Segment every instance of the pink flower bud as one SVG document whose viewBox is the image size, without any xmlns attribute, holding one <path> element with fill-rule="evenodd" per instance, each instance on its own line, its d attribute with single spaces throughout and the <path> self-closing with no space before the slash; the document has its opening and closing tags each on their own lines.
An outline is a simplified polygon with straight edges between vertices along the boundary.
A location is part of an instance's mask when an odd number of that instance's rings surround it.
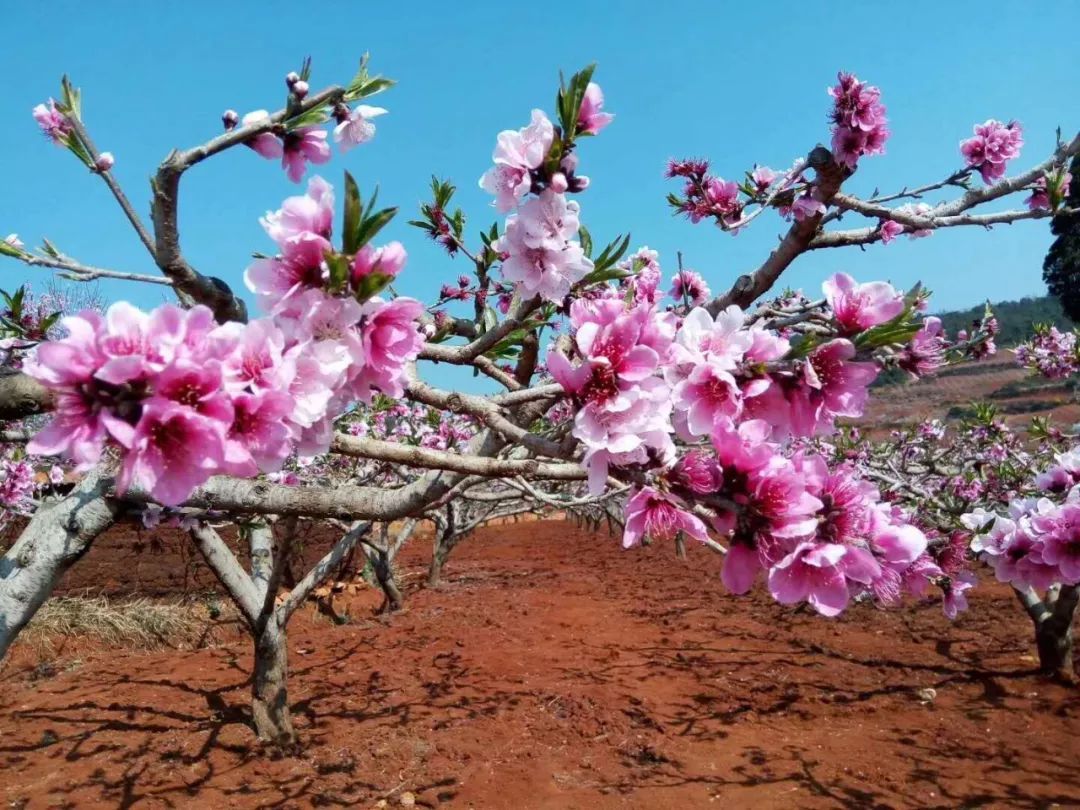
<svg viewBox="0 0 1080 810">
<path fill-rule="evenodd" d="M 300 80 L 292 84 L 292 94 L 299 100 L 303 100 L 309 92 L 309 86 L 307 82 Z"/>
<path fill-rule="evenodd" d="M 287 85 L 291 90 L 295 84 L 301 80 L 299 74 L 294 71 L 288 73 L 285 79 Z"/>
<path fill-rule="evenodd" d="M 222 115 L 222 121 L 226 130 L 232 130 L 239 124 L 239 115 L 235 110 L 227 109 Z"/>
<path fill-rule="evenodd" d="M 394 241 L 378 249 L 366 244 L 355 256 L 352 265 L 352 279 L 356 282 L 369 275 L 376 273 L 393 278 L 397 276 L 404 267 L 407 257 L 406 251 L 400 242 Z"/>
<path fill-rule="evenodd" d="M 98 157 L 95 163 L 96 170 L 99 172 L 107 172 L 114 166 L 115 162 L 113 155 L 109 152 L 103 152 Z"/>
<path fill-rule="evenodd" d="M 551 177 L 550 186 L 555 193 L 565 193 L 568 187 L 568 182 L 566 176 L 561 172 L 557 172 Z"/>
</svg>

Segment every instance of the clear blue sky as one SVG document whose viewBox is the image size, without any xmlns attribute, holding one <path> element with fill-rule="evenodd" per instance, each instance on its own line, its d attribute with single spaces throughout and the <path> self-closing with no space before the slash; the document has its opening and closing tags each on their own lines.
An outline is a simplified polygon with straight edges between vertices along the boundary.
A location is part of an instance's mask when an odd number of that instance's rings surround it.
<svg viewBox="0 0 1080 810">
<path fill-rule="evenodd" d="M 586 2 L 559 7 L 542 3 L 188 2 L 181 3 L 100 1 L 92 4 L 11 2 L 4 8 L 0 144 L 0 237 L 14 230 L 30 245 L 45 237 L 86 263 L 133 271 L 155 271 L 102 184 L 39 135 L 29 110 L 56 90 L 65 71 L 84 93 L 84 119 L 99 146 L 117 155 L 116 173 L 141 211 L 147 209 L 149 174 L 170 148 L 196 145 L 219 132 L 222 110 L 278 109 L 284 98 L 283 76 L 311 54 L 314 88 L 349 80 L 363 51 L 371 51 L 373 69 L 400 82 L 376 102 L 389 108 L 374 141 L 323 169 L 337 186 L 344 168 L 405 213 L 383 233 L 403 241 L 411 254 L 402 291 L 427 296 L 463 271 L 405 223 L 425 194 L 431 173 L 452 178 L 474 230 L 497 217 L 475 182 L 487 167 L 497 131 L 524 126 L 534 105 L 551 111 L 558 74 L 594 61 L 616 123 L 581 149 L 582 167 L 594 186 L 580 198 L 584 219 L 598 242 L 630 230 L 634 244 L 658 248 L 666 270 L 674 269 L 676 249 L 719 290 L 763 258 L 784 226 L 770 215 L 736 238 L 669 215 L 663 166 L 671 156 L 708 156 L 719 173 L 734 178 L 757 161 L 780 169 L 827 137 L 825 89 L 844 68 L 881 87 L 893 129 L 887 156 L 865 159 L 850 189 L 859 193 L 940 179 L 959 165 L 957 142 L 985 118 L 1018 118 L 1027 130 L 1022 165 L 1044 158 L 1053 146 L 1055 127 L 1077 130 L 1080 60 L 1064 32 L 1074 29 L 1079 8 L 1074 2 L 912 2 L 884 4 Z M 936 292 L 935 309 L 1042 293 L 1041 261 L 1050 239 L 1046 223 L 1024 223 L 987 233 L 944 232 L 917 242 L 820 252 L 799 260 L 788 283 L 815 289 L 826 274 L 843 269 L 862 279 L 885 278 L 905 287 L 920 279 Z M 239 148 L 191 171 L 184 179 L 181 207 L 182 245 L 192 264 L 239 287 L 251 252 L 272 249 L 256 219 L 297 189 L 277 166 Z M 156 289 L 115 282 L 102 287 L 106 295 L 153 306 L 163 295 Z M 0 264 L 0 286 L 13 287 L 30 275 L 13 261 Z"/>
</svg>

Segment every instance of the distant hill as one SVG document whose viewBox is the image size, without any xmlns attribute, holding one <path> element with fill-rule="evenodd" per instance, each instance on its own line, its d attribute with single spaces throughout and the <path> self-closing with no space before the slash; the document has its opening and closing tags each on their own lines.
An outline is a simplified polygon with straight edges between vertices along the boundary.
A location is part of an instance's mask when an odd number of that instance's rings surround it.
<svg viewBox="0 0 1080 810">
<path fill-rule="evenodd" d="M 1050 296 L 1028 297 L 1017 300 L 990 304 L 999 322 L 1000 331 L 996 341 L 998 346 L 1006 348 L 1012 347 L 1029 337 L 1035 323 L 1051 323 L 1064 330 L 1071 330 L 1077 325 L 1065 315 L 1058 300 Z M 981 304 L 968 310 L 937 313 L 950 336 L 954 336 L 959 329 L 970 329 L 972 322 L 982 317 L 985 306 Z"/>
</svg>

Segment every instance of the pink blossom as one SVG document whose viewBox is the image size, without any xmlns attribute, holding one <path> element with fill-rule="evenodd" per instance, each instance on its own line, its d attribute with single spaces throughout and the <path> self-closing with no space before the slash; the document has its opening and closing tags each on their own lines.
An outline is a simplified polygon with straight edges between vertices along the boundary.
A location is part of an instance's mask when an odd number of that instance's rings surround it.
<svg viewBox="0 0 1080 810">
<path fill-rule="evenodd" d="M 758 194 L 764 194 L 770 187 L 781 175 L 768 167 L 760 166 L 756 166 L 751 173 L 751 179 Z"/>
<path fill-rule="evenodd" d="M 106 172 L 111 170 L 115 164 L 115 159 L 111 152 L 102 152 L 100 154 L 95 162 L 95 169 L 99 172 Z"/>
<path fill-rule="evenodd" d="M 154 392 L 157 397 L 185 406 L 202 416 L 221 424 L 222 431 L 233 421 L 233 405 L 223 388 L 223 377 L 220 362 L 213 360 L 204 360 L 200 363 L 184 360 L 173 364 L 160 373 L 154 381 Z"/>
<path fill-rule="evenodd" d="M 365 363 L 349 383 L 356 398 L 370 403 L 374 388 L 391 397 L 401 397 L 404 392 L 406 366 L 415 359 L 424 341 L 417 320 L 423 313 L 423 304 L 411 298 L 396 298 L 388 302 L 376 297 L 366 302 L 362 309 L 361 330 Z"/>
<path fill-rule="evenodd" d="M 331 157 L 331 151 L 328 144 L 326 131 L 318 127 L 311 126 L 299 128 L 285 134 L 282 155 L 282 167 L 286 169 L 287 176 L 294 182 L 300 182 L 306 170 L 307 163 L 320 164 L 328 162 Z"/>
<path fill-rule="evenodd" d="M 904 232 L 904 226 L 894 220 L 880 220 L 878 229 L 882 244 L 888 244 Z"/>
<path fill-rule="evenodd" d="M 290 433 L 286 421 L 293 409 L 293 401 L 288 395 L 278 391 L 268 391 L 260 394 L 240 394 L 233 398 L 234 415 L 226 429 L 223 463 L 223 470 L 232 475 L 251 476 L 260 472 L 273 472 L 278 471 L 291 450 Z"/>
<path fill-rule="evenodd" d="M 900 367 L 917 377 L 931 373 L 945 364 L 947 346 L 940 319 L 932 315 L 924 319 L 922 328 L 913 336 L 909 344 L 900 354 L 898 360 Z"/>
<path fill-rule="evenodd" d="M 808 363 L 804 366 L 806 383 L 811 391 L 819 395 L 824 406 L 833 416 L 861 417 L 868 395 L 868 387 L 878 374 L 878 368 L 872 363 L 852 362 L 856 350 L 848 340 L 837 339 L 828 342 L 811 352 Z"/>
<path fill-rule="evenodd" d="M 222 325 L 211 333 L 210 340 L 229 350 L 222 360 L 224 383 L 227 390 L 238 393 L 248 390 L 256 392 L 287 389 L 295 374 L 295 364 L 285 359 L 285 337 L 277 326 L 266 320 L 256 320 L 245 324 L 230 322 Z"/>
<path fill-rule="evenodd" d="M 801 542 L 795 549 L 772 567 L 768 577 L 768 588 L 775 599 L 783 604 L 794 604 L 805 601 L 824 616 L 835 616 L 844 610 L 849 600 L 848 576 L 853 575 L 862 581 L 866 571 L 877 567 L 867 552 L 850 546 Z"/>
<path fill-rule="evenodd" d="M 692 270 L 685 269 L 677 272 L 673 279 L 672 286 L 668 293 L 671 297 L 680 302 L 687 301 L 691 307 L 701 307 L 711 299 L 711 291 L 704 279 L 700 274 Z"/>
<path fill-rule="evenodd" d="M 825 214 L 826 208 L 824 204 L 816 198 L 812 191 L 809 191 L 796 197 L 791 207 L 791 209 L 796 221 L 802 221 L 812 217 Z"/>
<path fill-rule="evenodd" d="M 959 613 L 968 609 L 968 601 L 965 592 L 974 586 L 976 582 L 974 575 L 969 572 L 962 572 L 956 576 L 947 578 L 944 585 L 943 612 L 948 619 L 954 620 Z"/>
<path fill-rule="evenodd" d="M 823 283 L 823 291 L 837 323 L 845 334 L 854 334 L 889 321 L 903 312 L 905 307 L 903 295 L 886 282 L 874 282 L 859 284 L 850 276 L 844 273 L 836 273 Z"/>
<path fill-rule="evenodd" d="M 219 425 L 214 421 L 201 416 L 191 409 L 167 400 L 152 398 L 145 403 L 129 449 L 125 455 L 117 481 L 117 488 L 122 494 L 135 485 L 144 488 L 165 507 L 178 505 L 188 498 L 192 490 L 207 480 L 221 465 L 224 455 L 224 439 Z"/>
<path fill-rule="evenodd" d="M 529 200 L 518 212 L 507 219 L 505 234 L 494 243 L 494 249 L 507 255 L 502 264 L 502 276 L 517 287 L 524 299 L 538 295 L 554 303 L 561 303 L 569 293 L 572 286 L 586 276 L 593 268 L 593 263 L 586 257 L 579 243 L 571 240 L 578 230 L 578 206 L 576 202 L 569 202 L 562 196 L 548 189 L 539 197 Z"/>
<path fill-rule="evenodd" d="M 992 119 L 974 127 L 974 136 L 961 142 L 960 149 L 967 166 L 977 169 L 988 186 L 1005 176 L 1007 161 L 1017 158 L 1024 143 L 1022 129 L 1018 122 L 1012 121 L 1007 124 Z"/>
<path fill-rule="evenodd" d="M 832 150 L 837 161 L 851 169 L 855 168 L 858 160 L 864 155 L 884 154 L 884 145 L 890 133 L 887 127 L 886 109 L 880 102 L 880 92 L 878 88 L 866 85 L 851 74 L 839 73 L 838 84 L 827 91 L 834 99 L 834 107 L 831 114 L 833 136 L 832 141 Z"/>
<path fill-rule="evenodd" d="M 698 495 L 715 493 L 721 486 L 723 482 L 723 471 L 715 458 L 697 450 L 691 450 L 679 459 L 670 475 L 670 479 L 676 484 L 685 488 Z"/>
<path fill-rule="evenodd" d="M 352 263 L 352 271 L 351 278 L 355 285 L 360 279 L 375 273 L 392 278 L 396 277 L 404 267 L 407 259 L 407 254 L 403 245 L 397 241 L 393 241 L 382 247 L 374 248 L 370 245 L 365 245 L 356 255 Z"/>
<path fill-rule="evenodd" d="M 266 159 L 274 159 L 282 157 L 283 151 L 282 143 L 276 135 L 271 132 L 267 131 L 251 137 L 244 144 Z M 256 110 L 243 116 L 242 123 L 243 127 L 260 124 L 267 121 L 270 116 L 266 110 Z"/>
<path fill-rule="evenodd" d="M 495 204 L 500 212 L 507 213 L 531 190 L 531 171 L 541 166 L 554 140 L 554 127 L 541 110 L 533 110 L 531 125 L 518 131 L 508 130 L 499 133 L 493 156 L 494 166 L 481 177 L 479 184 L 481 188 L 496 196 Z"/>
<path fill-rule="evenodd" d="M 283 251 L 297 239 L 311 233 L 327 241 L 331 237 L 334 208 L 334 197 L 332 187 L 322 177 L 316 176 L 309 180 L 305 195 L 292 196 L 286 199 L 279 210 L 267 213 L 260 222 L 267 234 Z"/>
<path fill-rule="evenodd" d="M 646 246 L 639 249 L 633 254 L 620 261 L 616 266 L 621 270 L 633 276 L 625 281 L 633 291 L 634 300 L 640 303 L 653 304 L 657 302 L 659 298 L 658 289 L 662 276 L 658 253 Z"/>
<path fill-rule="evenodd" d="M 678 383 L 673 389 L 673 404 L 677 413 L 685 413 L 689 432 L 693 436 L 703 436 L 711 434 L 715 421 L 722 416 L 733 418 L 738 417 L 742 407 L 742 396 L 734 377 L 719 364 L 708 361 L 695 366 L 686 379 Z"/>
<path fill-rule="evenodd" d="M 272 313 L 289 305 L 293 297 L 304 290 L 322 288 L 328 275 L 325 262 L 325 254 L 332 249 L 330 243 L 323 237 L 311 232 L 303 232 L 289 238 L 282 245 L 283 255 L 275 258 L 257 259 L 245 271 L 244 279 L 248 288 L 256 294 L 262 307 Z"/>
<path fill-rule="evenodd" d="M 47 104 L 40 104 L 34 107 L 32 114 L 44 134 L 56 145 L 63 145 L 72 131 L 72 125 L 68 118 L 57 109 L 55 100 L 50 98 Z"/>
<path fill-rule="evenodd" d="M 688 536 L 703 542 L 707 539 L 707 531 L 703 522 L 672 497 L 663 494 L 651 487 L 642 487 L 626 503 L 623 548 L 639 546 L 644 538 L 659 541 L 672 540 L 679 533 L 684 533 Z"/>
<path fill-rule="evenodd" d="M 374 137 L 376 129 L 372 119 L 387 113 L 386 109 L 362 104 L 354 108 L 345 119 L 340 121 L 334 129 L 334 138 L 343 153 L 356 146 L 366 143 Z"/>
<path fill-rule="evenodd" d="M 580 109 L 578 119 L 578 131 L 583 134 L 596 135 L 613 120 L 614 115 L 602 112 L 604 101 L 602 90 L 598 84 L 591 82 L 587 85 Z"/>
<path fill-rule="evenodd" d="M 1070 585 L 1080 583 L 1080 503 L 1065 503 L 1049 514 L 1032 516 L 1031 521 L 1032 527 L 1042 535 L 1041 558 L 1048 565 L 1057 566 L 1060 572 L 1060 582 Z"/>
</svg>

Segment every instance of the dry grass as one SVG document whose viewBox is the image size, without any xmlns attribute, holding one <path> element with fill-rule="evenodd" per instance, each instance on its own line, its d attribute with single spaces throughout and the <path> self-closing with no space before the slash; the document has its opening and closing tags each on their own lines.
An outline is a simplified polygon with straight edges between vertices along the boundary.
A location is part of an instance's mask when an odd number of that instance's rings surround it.
<svg viewBox="0 0 1080 810">
<path fill-rule="evenodd" d="M 109 646 L 139 649 L 158 649 L 164 647 L 177 647 L 187 643 L 204 644 L 212 633 L 213 618 L 205 604 L 189 602 L 156 602 L 146 599 L 112 602 L 103 596 L 95 597 L 57 597 L 47 601 L 22 633 L 20 641 L 42 652 L 53 650 L 55 642 L 75 638 L 85 639 Z"/>
</svg>

